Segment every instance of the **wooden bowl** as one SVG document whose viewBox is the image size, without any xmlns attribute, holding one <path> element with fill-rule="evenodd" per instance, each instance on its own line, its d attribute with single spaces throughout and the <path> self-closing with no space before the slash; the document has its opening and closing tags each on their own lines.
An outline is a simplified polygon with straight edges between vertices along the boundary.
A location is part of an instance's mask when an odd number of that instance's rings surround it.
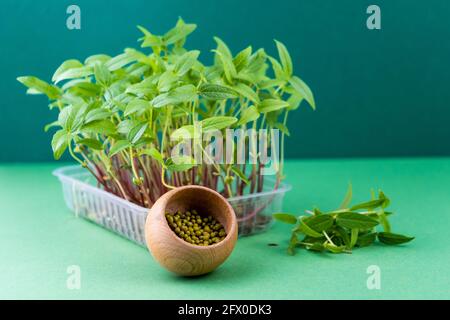
<svg viewBox="0 0 450 320">
<path fill-rule="evenodd" d="M 145 228 L 145 233 L 147 245 L 153 257 L 164 267 L 174 273 L 185 276 L 194 276 L 209 273 L 223 263 L 231 253 L 237 240 L 238 226 L 234 210 L 225 198 L 215 191 L 202 186 L 191 185 L 177 188 L 168 192 L 158 199 L 151 209 L 147 217 Z M 178 237 L 171 229 L 166 220 L 165 213 L 175 214 L 179 211 L 184 212 L 195 209 L 200 214 L 211 215 L 224 226 L 227 234 L 224 240 L 210 246 L 200 246 L 189 243 Z"/>
</svg>

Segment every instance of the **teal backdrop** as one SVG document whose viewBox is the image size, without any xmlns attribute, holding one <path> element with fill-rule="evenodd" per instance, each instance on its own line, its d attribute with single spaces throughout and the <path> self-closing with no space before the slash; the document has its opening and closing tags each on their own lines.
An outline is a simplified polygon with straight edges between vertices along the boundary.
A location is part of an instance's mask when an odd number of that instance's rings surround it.
<svg viewBox="0 0 450 320">
<path fill-rule="evenodd" d="M 71 0 L 1 0 L 0 5 L 0 67 L 1 74 L 0 97 L 0 130 L 1 138 L 0 161 L 51 161 L 50 134 L 42 132 L 44 125 L 54 120 L 55 114 L 48 110 L 45 97 L 25 96 L 25 89 L 14 79 L 21 75 L 34 75 L 48 80 L 62 61 L 71 58 L 83 59 L 87 56 L 96 53 L 119 54 L 124 47 L 137 47 L 136 39 L 141 36 L 135 25 L 142 24 L 155 33 L 163 33 L 174 25 L 178 16 L 198 25 L 197 31 L 189 38 L 188 47 L 202 50 L 201 60 L 210 61 L 210 51 L 214 46 L 213 36 L 218 35 L 229 44 L 234 52 L 250 44 L 254 47 L 265 47 L 270 54 L 275 54 L 273 38 L 283 41 L 290 51 L 295 64 L 295 72 L 309 84 L 315 94 L 318 111 L 313 112 L 306 105 L 290 117 L 291 136 L 287 142 L 287 157 L 360 157 L 383 156 L 437 156 L 450 155 L 450 18 L 450 0 L 415 1 L 411 0 L 280 0 L 274 1 L 252 0 L 228 0 L 224 1 L 204 0 Z M 381 7 L 382 30 L 368 30 L 366 26 L 366 9 L 371 3 Z M 66 25 L 66 8 L 71 4 L 77 4 L 81 9 L 81 30 L 67 30 Z"/>
</svg>

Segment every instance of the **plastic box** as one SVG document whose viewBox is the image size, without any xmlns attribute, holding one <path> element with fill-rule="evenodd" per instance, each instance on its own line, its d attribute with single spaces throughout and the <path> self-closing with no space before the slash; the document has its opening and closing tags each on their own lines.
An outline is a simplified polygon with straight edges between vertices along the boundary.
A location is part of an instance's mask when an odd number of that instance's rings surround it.
<svg viewBox="0 0 450 320">
<path fill-rule="evenodd" d="M 96 187 L 94 180 L 86 169 L 79 166 L 68 166 L 57 169 L 53 173 L 61 180 L 66 206 L 78 216 L 88 219 L 141 245 L 145 246 L 145 238 L 144 227 L 147 214 L 150 209 L 139 206 Z M 272 213 L 282 211 L 282 204 L 285 192 L 290 190 L 290 185 L 281 182 L 277 190 L 273 190 L 273 180 L 266 179 L 263 192 L 254 194 L 230 198 L 228 200 L 234 209 L 239 223 L 239 237 L 265 231 L 272 223 Z"/>
</svg>

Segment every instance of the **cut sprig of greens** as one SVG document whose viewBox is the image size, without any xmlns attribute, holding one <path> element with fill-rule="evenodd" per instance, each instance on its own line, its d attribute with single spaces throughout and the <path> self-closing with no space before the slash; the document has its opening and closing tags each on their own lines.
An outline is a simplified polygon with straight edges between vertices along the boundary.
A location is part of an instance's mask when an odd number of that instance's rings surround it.
<svg viewBox="0 0 450 320">
<path fill-rule="evenodd" d="M 269 56 L 264 49 L 254 49 L 249 46 L 234 54 L 221 38 L 215 37 L 214 61 L 212 65 L 201 63 L 199 50 L 189 50 L 184 47 L 187 36 L 196 29 L 196 25 L 185 22 L 180 18 L 174 27 L 163 35 L 156 35 L 143 27 L 138 27 L 143 35 L 140 41 L 142 50 L 127 48 L 116 56 L 101 54 L 92 55 L 83 61 L 72 59 L 63 62 L 55 72 L 50 83 L 33 76 L 23 76 L 16 79 L 28 88 L 27 94 L 44 94 L 50 99 L 49 107 L 59 111 L 59 117 L 44 128 L 54 133 L 51 145 L 56 159 L 67 153 L 91 173 L 103 189 L 144 207 L 151 207 L 157 199 L 169 189 L 190 184 L 202 185 L 218 191 L 228 198 L 263 191 L 264 175 L 260 174 L 267 162 L 257 151 L 252 149 L 253 163 L 231 163 L 221 164 L 195 161 L 189 156 L 174 159 L 172 155 L 179 142 L 173 139 L 182 130 L 189 132 L 200 123 L 204 132 L 211 130 L 242 129 L 266 130 L 274 128 L 281 131 L 280 163 L 274 188 L 278 186 L 283 174 L 284 137 L 289 134 L 287 124 L 288 114 L 297 109 L 303 101 L 315 110 L 314 98 L 309 86 L 294 73 L 292 60 L 285 46 L 276 40 L 277 57 Z M 205 153 L 205 149 L 210 142 L 200 139 L 193 148 Z M 267 135 L 267 149 L 271 149 L 271 138 Z M 249 150 L 249 139 L 245 140 L 245 150 Z M 237 150 L 234 150 L 231 159 L 235 158 Z"/>
<path fill-rule="evenodd" d="M 277 220 L 286 223 L 294 225 L 290 239 L 288 249 L 289 255 L 294 255 L 297 248 L 303 248 L 308 250 L 321 252 L 326 251 L 333 253 L 351 253 L 355 247 L 363 247 L 370 246 L 377 240 L 387 245 L 397 245 L 409 242 L 415 238 L 392 232 L 388 217 L 393 213 L 385 209 L 391 204 L 389 198 L 380 190 L 377 198 L 373 192 L 370 200 L 365 202 L 351 205 L 352 193 L 352 187 L 350 184 L 346 195 L 340 207 L 334 211 L 323 212 L 316 208 L 315 209 L 306 211 L 307 215 L 298 217 L 292 214 L 286 213 L 277 213 L 272 216 Z M 383 231 L 376 231 L 379 225 Z"/>
</svg>

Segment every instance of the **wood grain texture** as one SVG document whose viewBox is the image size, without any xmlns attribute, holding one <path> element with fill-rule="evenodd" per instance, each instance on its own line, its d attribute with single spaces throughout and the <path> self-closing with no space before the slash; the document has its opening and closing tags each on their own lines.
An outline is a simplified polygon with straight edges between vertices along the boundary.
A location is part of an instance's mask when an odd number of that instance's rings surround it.
<svg viewBox="0 0 450 320">
<path fill-rule="evenodd" d="M 238 228 L 236 217 L 233 209 L 226 199 L 214 190 L 200 186 L 185 186 L 170 191 L 160 197 L 150 210 L 146 220 L 145 231 L 147 245 L 153 257 L 165 268 L 174 273 L 185 276 L 193 276 L 205 274 L 211 272 L 226 260 L 231 253 L 237 240 Z M 200 214 L 211 215 L 223 225 L 227 233 L 226 238 L 220 242 L 209 246 L 199 246 L 191 244 L 179 238 L 170 228 L 165 217 L 165 213 L 173 214 L 179 211 L 183 212 L 195 209 Z"/>
</svg>

